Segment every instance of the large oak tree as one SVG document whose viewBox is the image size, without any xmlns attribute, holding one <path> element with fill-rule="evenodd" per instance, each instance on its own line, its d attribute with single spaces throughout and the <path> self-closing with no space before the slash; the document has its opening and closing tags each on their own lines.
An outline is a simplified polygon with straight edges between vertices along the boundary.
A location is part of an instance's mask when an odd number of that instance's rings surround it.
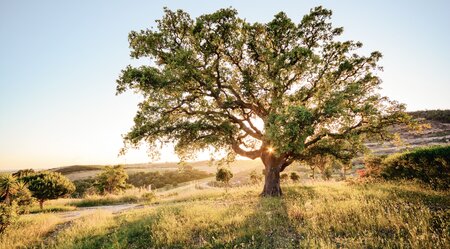
<svg viewBox="0 0 450 249">
<path fill-rule="evenodd" d="M 356 51 L 363 45 L 359 42 L 337 40 L 344 28 L 334 28 L 330 22 L 332 11 L 316 6 L 296 24 L 281 11 L 268 23 L 250 23 L 238 16 L 236 10 L 230 8 L 203 15 L 193 19 L 183 10 L 173 11 L 166 9 L 163 18 L 157 21 L 157 27 L 128 34 L 132 58 L 150 58 L 150 64 L 138 67 L 129 66 L 123 70 L 117 82 L 117 94 L 131 89 L 144 96 L 134 120 L 135 124 L 124 137 L 126 148 L 146 142 L 151 148 L 168 142 L 174 143 L 177 154 L 184 155 L 213 147 L 218 150 L 253 159 L 260 158 L 266 167 L 265 183 L 262 196 L 278 196 L 282 194 L 280 186 L 280 173 L 295 161 L 323 153 L 338 156 L 342 153 L 335 148 L 344 148 L 350 143 L 359 147 L 364 139 L 389 139 L 390 135 L 387 129 L 390 125 L 409 121 L 402 105 L 378 94 L 381 81 L 377 74 L 380 68 L 377 64 L 381 57 L 381 52 L 373 52 L 368 55 L 362 55 Z"/>
</svg>

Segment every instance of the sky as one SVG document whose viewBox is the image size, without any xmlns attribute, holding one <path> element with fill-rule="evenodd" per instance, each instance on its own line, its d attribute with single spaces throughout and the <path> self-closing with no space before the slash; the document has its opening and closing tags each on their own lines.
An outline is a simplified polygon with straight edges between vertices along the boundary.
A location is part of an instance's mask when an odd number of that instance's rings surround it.
<svg viewBox="0 0 450 249">
<path fill-rule="evenodd" d="M 79 164 L 109 164 L 150 162 L 144 147 L 119 157 L 118 153 L 123 144 L 121 136 L 131 128 L 140 97 L 131 93 L 115 96 L 116 80 L 123 68 L 130 64 L 135 65 L 143 62 L 130 60 L 127 36 L 130 31 L 145 29 L 155 26 L 155 20 L 162 17 L 164 7 L 186 10 L 193 17 L 230 6 L 238 10 L 240 16 L 251 22 L 269 22 L 278 11 L 283 11 L 297 23 L 313 7 L 320 5 L 333 10 L 332 24 L 344 27 L 344 39 L 358 40 L 364 43 L 363 54 L 376 50 L 383 52 L 382 65 L 385 69 L 380 75 L 383 81 L 381 94 L 406 104 L 408 111 L 430 109 L 450 109 L 450 31 L 450 1 L 349 1 L 241 1 L 121 1 L 117 0 L 99 1 L 46 1 L 0 0 L 0 170 L 28 168 L 46 168 Z M 162 151 L 161 161 L 178 161 L 170 147 Z"/>
</svg>

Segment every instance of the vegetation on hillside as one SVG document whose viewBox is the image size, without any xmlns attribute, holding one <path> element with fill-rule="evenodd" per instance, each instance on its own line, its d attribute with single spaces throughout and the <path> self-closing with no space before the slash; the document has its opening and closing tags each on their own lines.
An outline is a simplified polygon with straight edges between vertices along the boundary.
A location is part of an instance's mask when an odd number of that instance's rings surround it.
<svg viewBox="0 0 450 249">
<path fill-rule="evenodd" d="M 123 213 L 114 217 L 109 212 L 96 212 L 61 227 L 50 237 L 45 236 L 54 224 L 54 219 L 48 219 L 48 224 L 41 219 L 30 219 L 23 216 L 0 240 L 0 248 L 13 248 L 19 245 L 23 246 L 43 248 L 231 248 L 420 248 L 447 248 L 450 242 L 450 197 L 449 192 L 429 190 L 420 185 L 409 183 L 385 183 L 358 185 L 350 185 L 342 183 L 317 183 L 305 186 L 295 185 L 285 186 L 285 198 L 257 198 L 257 187 L 248 187 L 230 190 L 230 195 L 219 191 L 200 190 L 191 197 L 180 196 L 168 201 L 161 200 L 161 204 Z M 30 238 L 22 234 L 29 234 L 32 230 L 34 235 Z"/>
<path fill-rule="evenodd" d="M 104 166 L 100 166 L 82 165 L 73 165 L 75 166 L 70 166 L 59 168 L 54 170 L 54 172 L 58 172 L 64 175 L 65 175 L 82 171 L 95 171 L 103 169 Z"/>
<path fill-rule="evenodd" d="M 434 121 L 436 121 L 444 123 L 450 123 L 450 110 L 446 109 L 448 110 L 427 110 L 419 111 L 409 112 L 410 115 L 416 118 L 423 118 L 427 120 Z"/>
<path fill-rule="evenodd" d="M 421 182 L 434 188 L 446 189 L 450 189 L 450 145 L 445 146 L 435 146 L 419 148 L 414 149 L 414 150 L 401 153 L 397 153 L 389 156 L 382 161 L 380 176 L 386 179 L 392 179 L 396 180 L 400 179 L 415 180 L 421 181 Z"/>
<path fill-rule="evenodd" d="M 205 178 L 213 176 L 213 175 L 206 172 L 194 169 L 188 169 L 179 171 L 145 172 L 140 172 L 129 175 L 128 183 L 129 183 L 136 187 L 147 187 L 151 185 L 151 189 L 157 189 L 162 188 L 168 186 L 175 186 L 181 183 Z"/>
<path fill-rule="evenodd" d="M 131 187 L 128 183 L 127 185 L 128 175 L 120 164 L 115 166 L 108 166 L 104 167 L 102 171 L 96 176 L 95 180 L 94 185 L 98 190 L 100 194 L 114 194 L 123 192 L 126 189 Z"/>
</svg>

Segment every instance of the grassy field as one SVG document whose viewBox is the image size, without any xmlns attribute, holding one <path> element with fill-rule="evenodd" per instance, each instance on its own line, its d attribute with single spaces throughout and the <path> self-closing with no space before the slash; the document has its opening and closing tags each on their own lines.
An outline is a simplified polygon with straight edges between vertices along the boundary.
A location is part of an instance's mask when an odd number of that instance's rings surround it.
<svg viewBox="0 0 450 249">
<path fill-rule="evenodd" d="M 261 186 L 234 188 L 227 194 L 221 189 L 193 190 L 177 194 L 159 195 L 157 202 L 139 209 L 128 211 L 114 215 L 104 211 L 95 212 L 81 218 L 65 223 L 54 214 L 40 214 L 33 216 L 25 216 L 5 234 L 1 238 L 0 248 L 30 247 L 43 248 L 363 248 L 450 248 L 450 194 L 446 192 L 427 190 L 418 185 L 408 183 L 396 184 L 389 183 L 360 185 L 351 185 L 343 182 L 329 183 L 324 182 L 304 185 L 292 185 L 284 186 L 285 196 L 281 198 L 262 198 L 258 197 Z"/>
</svg>

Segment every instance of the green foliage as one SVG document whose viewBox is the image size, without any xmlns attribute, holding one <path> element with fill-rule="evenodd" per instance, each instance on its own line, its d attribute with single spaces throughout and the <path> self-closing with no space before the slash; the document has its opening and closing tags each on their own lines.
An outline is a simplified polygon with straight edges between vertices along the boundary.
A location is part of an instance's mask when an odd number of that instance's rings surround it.
<svg viewBox="0 0 450 249">
<path fill-rule="evenodd" d="M 27 187 L 27 184 L 23 182 L 18 180 L 14 175 L 8 174 L 4 174 L 0 176 L 0 200 L 7 205 L 11 205 L 13 201 L 17 206 L 17 212 L 20 214 L 27 213 L 34 200 L 31 193 Z"/>
<path fill-rule="evenodd" d="M 223 182 L 227 186 L 229 185 L 229 181 L 232 179 L 233 175 L 233 174 L 229 169 L 225 168 L 219 168 L 216 173 L 216 181 Z"/>
<path fill-rule="evenodd" d="M 278 153 L 294 153 L 299 154 L 304 150 L 306 138 L 312 135 L 314 131 L 312 125 L 313 121 L 313 117 L 312 113 L 302 106 L 289 106 L 285 112 L 278 114 L 272 113 L 269 117 L 269 124 L 267 132 L 267 137 L 272 141 L 272 145 L 276 148 Z"/>
<path fill-rule="evenodd" d="M 68 196 L 75 191 L 75 187 L 73 183 L 66 177 L 61 174 L 61 173 L 45 171 L 41 171 L 34 174 L 26 176 L 20 179 L 25 182 L 28 186 L 28 188 L 31 192 L 33 197 L 35 197 L 39 202 L 42 209 L 43 203 L 47 200 L 55 199 Z"/>
<path fill-rule="evenodd" d="M 381 156 L 372 154 L 368 154 L 364 156 L 364 164 L 365 170 L 362 176 L 365 177 L 379 177 L 380 175 L 383 164 L 383 160 L 387 157 L 385 156 Z"/>
<path fill-rule="evenodd" d="M 82 179 L 73 181 L 73 182 L 75 186 L 75 190 L 72 194 L 72 197 L 77 198 L 82 198 L 86 196 L 84 195 L 90 194 L 94 194 L 97 192 L 97 188 L 95 186 L 95 179 L 91 178 L 87 178 L 89 179 Z"/>
<path fill-rule="evenodd" d="M 120 195 L 111 195 L 107 194 L 109 195 L 96 196 L 96 195 L 86 197 L 81 200 L 70 202 L 70 205 L 72 205 L 76 207 L 91 207 L 109 205 L 126 204 L 139 202 L 141 199 L 136 195 L 130 195 L 126 194 Z M 144 197 L 143 201 L 147 201 L 146 197 L 145 199 Z"/>
<path fill-rule="evenodd" d="M 294 182 L 298 182 L 300 180 L 300 176 L 295 172 L 291 172 L 290 177 L 290 179 Z"/>
<path fill-rule="evenodd" d="M 112 167 L 108 166 L 104 167 L 103 171 L 97 175 L 95 181 L 95 185 L 98 189 L 101 194 L 108 194 L 119 193 L 126 189 L 131 187 L 128 183 L 127 185 L 128 175 L 120 164 Z"/>
<path fill-rule="evenodd" d="M 403 105 L 382 96 L 378 92 L 381 80 L 377 75 L 381 53 L 377 51 L 361 56 L 358 50 L 363 44 L 353 41 L 343 41 L 340 37 L 344 28 L 333 26 L 330 21 L 332 12 L 320 6 L 312 9 L 297 25 L 285 13 L 280 12 L 268 23 L 250 23 L 239 17 L 236 10 L 231 8 L 224 9 L 192 19 L 189 14 L 181 10 L 175 11 L 164 9 L 164 16 L 158 21 L 155 28 L 129 33 L 129 40 L 132 57 L 138 59 L 150 59 L 151 64 L 138 67 L 128 66 L 121 73 L 117 81 L 117 94 L 133 90 L 144 97 L 134 119 L 134 127 L 124 136 L 125 148 L 139 146 L 143 141 L 149 144 L 151 152 L 155 152 L 162 142 L 173 142 L 177 153 L 183 157 L 194 155 L 199 151 L 213 147 L 218 150 L 251 158 L 263 158 L 267 162 L 276 162 L 280 172 L 292 163 L 322 151 L 347 160 L 364 148 L 362 141 L 367 138 L 376 139 L 391 139 L 392 135 L 388 129 L 391 125 L 401 123 L 412 123 Z M 265 127 L 257 127 L 259 122 Z"/>
<path fill-rule="evenodd" d="M 424 110 L 426 111 L 421 111 L 409 112 L 410 115 L 416 118 L 423 118 L 427 120 L 443 122 L 444 123 L 450 123 L 450 110 Z"/>
<path fill-rule="evenodd" d="M 156 196 L 154 192 L 147 192 L 143 194 L 142 194 L 141 198 L 145 200 L 147 202 L 153 202 L 156 198 Z"/>
<path fill-rule="evenodd" d="M 0 196 L 3 202 L 7 203 L 5 204 L 10 204 L 12 201 L 12 196 L 16 194 L 18 190 L 18 183 L 16 177 L 10 174 L 4 174 L 0 175 Z"/>
<path fill-rule="evenodd" d="M 386 158 L 383 162 L 383 166 L 380 175 L 386 179 L 416 179 L 434 188 L 443 189 L 450 189 L 450 145 L 445 146 L 435 146 L 419 148 L 407 152 L 394 154 Z"/>
<path fill-rule="evenodd" d="M 17 191 L 13 196 L 13 200 L 17 203 L 18 207 L 17 210 L 19 214 L 21 214 L 28 213 L 35 200 L 31 192 L 28 188 L 26 183 L 22 182 L 18 182 L 17 185 Z"/>
<path fill-rule="evenodd" d="M 17 206 L 16 202 L 12 201 L 10 204 L 4 203 L 0 203 L 0 234 L 4 233 L 7 228 L 16 221 L 18 217 Z"/>
<path fill-rule="evenodd" d="M 256 170 L 254 170 L 250 172 L 250 180 L 253 185 L 259 184 L 262 180 L 263 179 L 263 175 L 259 174 L 258 174 Z"/>
<path fill-rule="evenodd" d="M 12 175 L 18 179 L 20 179 L 27 176 L 35 174 L 35 170 L 31 169 L 22 169 L 24 170 L 19 170 L 16 172 L 12 174 Z"/>
<path fill-rule="evenodd" d="M 213 175 L 203 171 L 192 169 L 185 169 L 181 171 L 145 172 L 140 172 L 133 174 L 129 175 L 128 183 L 136 187 L 146 187 L 150 185 L 152 189 L 156 189 L 165 187 L 171 185 L 176 185 L 185 182 L 201 179 L 212 176 Z"/>
</svg>

